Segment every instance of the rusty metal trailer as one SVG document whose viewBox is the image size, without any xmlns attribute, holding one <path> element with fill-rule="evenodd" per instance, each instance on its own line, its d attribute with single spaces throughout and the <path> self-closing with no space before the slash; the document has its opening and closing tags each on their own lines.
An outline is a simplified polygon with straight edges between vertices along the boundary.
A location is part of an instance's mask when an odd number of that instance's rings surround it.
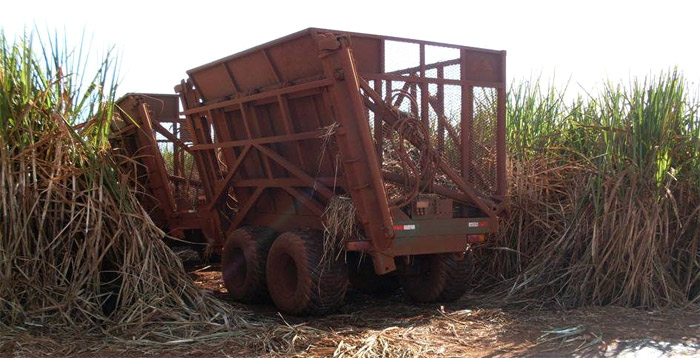
<svg viewBox="0 0 700 358">
<path fill-rule="evenodd" d="M 207 247 L 207 241 L 218 243 L 220 231 L 214 222 L 205 214 L 206 201 L 198 175 L 194 167 L 190 148 L 192 144 L 189 131 L 179 109 L 179 95 L 172 94 L 129 93 L 116 101 L 117 109 L 115 119 L 111 125 L 110 143 L 121 167 L 129 176 L 142 206 L 156 225 L 164 230 L 172 237 L 195 244 L 198 251 L 204 252 Z M 210 245 L 210 251 L 215 247 Z"/>
<path fill-rule="evenodd" d="M 397 277 L 409 296 L 418 301 L 447 301 L 459 298 L 466 288 L 469 265 L 464 254 L 470 244 L 497 230 L 497 217 L 505 208 L 505 52 L 425 41 L 311 28 L 196 68 L 176 88 L 184 110 L 181 125 L 189 130 L 189 143 L 180 148 L 193 156 L 205 203 L 196 210 L 213 248 L 221 248 L 223 277 L 228 291 L 238 300 L 249 302 L 271 297 L 280 310 L 294 314 L 322 314 L 337 307 L 343 299 L 349 278 L 358 288 L 390 288 L 389 280 Z M 343 232 L 343 238 L 330 237 L 328 210 L 341 198 L 357 226 Z M 148 117 L 148 104 L 143 102 L 136 116 Z M 341 244 L 345 255 L 339 257 L 328 247 Z M 171 230 L 177 230 L 178 220 L 166 223 Z M 144 165 L 158 172 L 157 161 Z"/>
</svg>

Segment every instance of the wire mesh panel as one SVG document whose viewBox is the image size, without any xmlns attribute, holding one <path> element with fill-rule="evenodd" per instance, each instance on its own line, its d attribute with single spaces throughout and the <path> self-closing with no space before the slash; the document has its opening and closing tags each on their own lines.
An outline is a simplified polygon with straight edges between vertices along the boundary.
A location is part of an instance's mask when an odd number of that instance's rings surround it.
<svg viewBox="0 0 700 358">
<path fill-rule="evenodd" d="M 384 63 L 383 74 L 362 74 L 365 79 L 371 82 L 375 97 L 382 98 L 384 103 L 379 103 L 378 98 L 370 101 L 366 93 L 366 101 L 371 103 L 368 117 L 371 122 L 378 152 L 385 172 L 389 172 L 403 183 L 397 186 L 395 182 L 387 184 L 387 192 L 406 196 L 416 195 L 417 191 L 431 191 L 436 186 L 455 191 L 465 191 L 464 183 L 481 198 L 493 198 L 503 194 L 499 189 L 499 150 L 504 150 L 499 140 L 499 119 L 500 107 L 498 91 L 504 89 L 503 70 L 503 54 L 456 46 L 440 45 L 403 39 L 384 41 L 383 51 Z M 381 112 L 383 105 L 395 113 L 392 121 L 420 123 L 420 133 L 403 133 L 409 137 L 403 137 L 396 124 L 386 123 L 387 116 Z M 410 137 L 425 136 L 425 146 L 417 145 Z M 410 181 L 423 181 L 418 190 Z M 398 125 L 404 131 L 406 126 Z"/>
<path fill-rule="evenodd" d="M 458 80 L 460 79 L 460 73 L 459 60 L 460 54 L 458 49 L 454 48 L 439 46 L 435 46 L 425 45 L 426 78 L 442 78 Z"/>
<path fill-rule="evenodd" d="M 419 53 L 420 55 L 420 46 L 416 43 L 397 41 L 384 41 L 384 48 L 385 54 L 384 59 L 385 67 L 384 71 L 387 73 L 395 73 L 403 75 L 407 75 L 406 69 L 415 68 L 419 66 L 420 62 Z"/>
<path fill-rule="evenodd" d="M 474 87 L 472 96 L 473 100 L 473 121 L 470 146 L 471 158 L 470 182 L 474 184 L 480 191 L 487 194 L 494 195 L 496 190 L 497 175 L 496 152 L 497 148 L 496 144 L 497 124 L 497 91 L 495 88 L 481 87 Z"/>
</svg>

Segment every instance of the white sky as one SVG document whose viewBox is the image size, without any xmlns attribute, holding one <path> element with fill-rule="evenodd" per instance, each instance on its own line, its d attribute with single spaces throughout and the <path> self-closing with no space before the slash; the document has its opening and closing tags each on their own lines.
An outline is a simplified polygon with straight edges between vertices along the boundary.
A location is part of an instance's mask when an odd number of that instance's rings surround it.
<svg viewBox="0 0 700 358">
<path fill-rule="evenodd" d="M 540 74 L 548 82 L 555 73 L 557 82 L 565 82 L 571 77 L 570 91 L 588 90 L 607 79 L 628 81 L 631 77 L 652 74 L 678 66 L 695 88 L 700 84 L 700 49 L 698 38 L 700 31 L 700 3 L 693 1 L 597 1 L 437 1 L 307 1 L 162 1 L 75 1 L 5 0 L 0 13 L 0 25 L 10 37 L 36 24 L 41 29 L 66 29 L 69 41 L 76 45 L 84 28 L 91 37 L 93 49 L 103 50 L 114 44 L 120 53 L 122 79 L 119 92 L 159 92 L 170 93 L 188 69 L 308 27 L 317 27 L 445 42 L 508 51 L 508 80 L 536 77 Z"/>
</svg>

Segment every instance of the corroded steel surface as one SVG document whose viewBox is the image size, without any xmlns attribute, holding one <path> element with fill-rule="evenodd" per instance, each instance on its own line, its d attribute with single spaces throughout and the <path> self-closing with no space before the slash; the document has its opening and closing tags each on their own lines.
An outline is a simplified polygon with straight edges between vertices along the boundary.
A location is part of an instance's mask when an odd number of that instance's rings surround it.
<svg viewBox="0 0 700 358">
<path fill-rule="evenodd" d="M 184 110 L 184 119 L 171 113 L 163 116 L 177 117 L 180 133 L 173 138 L 162 132 L 165 140 L 191 142 L 178 150 L 192 154 L 204 205 L 197 207 L 197 214 L 209 221 L 209 234 L 218 244 L 234 230 L 244 225 L 269 226 L 280 232 L 303 227 L 323 229 L 322 215 L 332 197 L 342 195 L 352 198 L 361 235 L 347 242 L 346 249 L 371 253 L 378 273 L 394 270 L 394 256 L 460 251 L 468 245 L 467 237 L 496 231 L 497 216 L 505 208 L 505 52 L 425 41 L 311 28 L 187 71 L 189 77 L 176 87 Z M 173 207 L 172 200 L 152 187 L 165 212 Z M 146 160 L 147 167 L 160 164 Z"/>
<path fill-rule="evenodd" d="M 205 214 L 209 213 L 200 209 L 204 198 L 198 173 L 193 166 L 190 148 L 192 144 L 184 119 L 180 115 L 178 95 L 134 93 L 130 93 L 118 100 L 116 118 L 112 124 L 110 141 L 117 154 L 122 166 L 138 183 L 137 191 L 141 203 L 155 223 L 170 235 L 180 238 L 198 241 L 201 236 L 208 238 L 215 248 L 220 240 L 218 227 L 218 223 Z M 189 235 L 198 230 L 201 234 Z"/>
<path fill-rule="evenodd" d="M 242 225 L 271 226 L 280 232 L 299 227 L 322 228 L 321 215 L 329 200 L 336 195 L 350 195 L 357 212 L 357 220 L 361 225 L 364 243 L 348 245 L 373 253 L 377 272 L 392 271 L 394 253 L 410 254 L 412 241 L 422 254 L 429 252 L 431 244 L 425 244 L 435 233 L 421 231 L 422 236 L 402 241 L 401 250 L 391 250 L 393 240 L 406 234 L 394 231 L 394 221 L 412 219 L 404 210 L 419 192 L 436 193 L 453 201 L 454 226 L 464 225 L 463 218 L 483 218 L 487 232 L 496 230 L 494 217 L 504 208 L 505 184 L 505 52 L 408 39 L 316 29 L 308 29 L 188 71 L 188 78 L 177 87 L 192 131 L 193 148 L 211 209 L 218 216 L 224 231 L 229 233 Z M 435 252 L 466 246 L 465 228 L 434 242 Z M 400 141 L 409 143 L 396 169 L 396 137 L 403 126 L 422 122 L 423 130 L 406 131 Z M 220 198 L 232 195 L 238 200 L 235 209 L 224 205 Z M 406 199 L 393 201 L 390 192 Z"/>
</svg>

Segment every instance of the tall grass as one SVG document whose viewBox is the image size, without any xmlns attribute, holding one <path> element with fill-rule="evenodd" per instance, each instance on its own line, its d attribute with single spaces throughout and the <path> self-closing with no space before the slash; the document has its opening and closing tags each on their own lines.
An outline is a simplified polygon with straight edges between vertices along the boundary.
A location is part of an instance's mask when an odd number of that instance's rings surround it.
<svg viewBox="0 0 700 358">
<path fill-rule="evenodd" d="M 116 164 L 108 154 L 107 129 L 112 116 L 115 87 L 115 59 L 109 53 L 98 64 L 93 76 L 85 77 L 90 63 L 83 49 L 71 49 L 54 38 L 42 39 L 28 34 L 12 43 L 0 32 L 0 328 L 41 327 L 42 332 L 74 330 L 157 340 L 195 335 L 203 329 L 227 327 L 236 320 L 223 318 L 231 311 L 220 303 L 203 294 L 189 279 L 175 255 L 163 244 L 161 231 L 155 227 L 138 203 L 131 188 L 126 187 Z M 73 125 L 84 124 L 79 131 Z"/>
<path fill-rule="evenodd" d="M 509 96 L 507 133 L 510 153 L 510 215 L 504 219 L 503 228 L 494 244 L 478 250 L 484 272 L 493 278 L 506 279 L 508 294 L 542 298 L 568 306 L 588 304 L 613 304 L 654 307 L 699 301 L 700 289 L 700 122 L 697 98 L 689 98 L 685 81 L 677 72 L 671 72 L 625 85 L 609 83 L 597 94 L 567 102 L 565 94 L 552 87 L 542 88 L 538 82 L 525 82 L 511 88 Z"/>
</svg>

